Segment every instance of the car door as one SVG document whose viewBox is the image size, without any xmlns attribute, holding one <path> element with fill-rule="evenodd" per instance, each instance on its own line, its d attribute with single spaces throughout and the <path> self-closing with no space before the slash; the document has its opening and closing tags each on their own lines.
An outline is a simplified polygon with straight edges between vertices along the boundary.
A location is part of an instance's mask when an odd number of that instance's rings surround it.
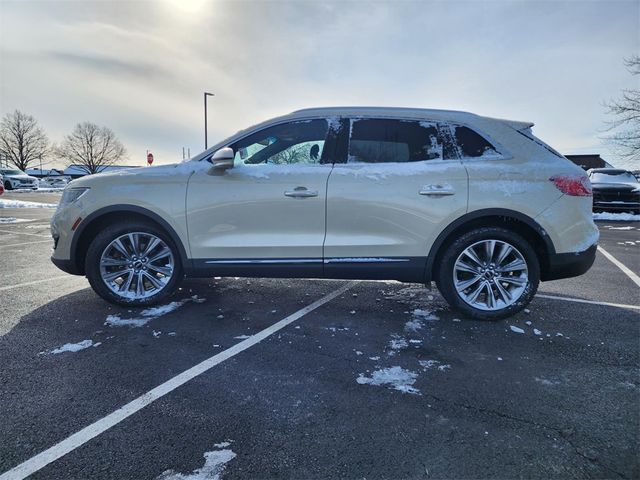
<svg viewBox="0 0 640 480">
<path fill-rule="evenodd" d="M 346 158 L 335 165 L 329 180 L 327 198 L 327 230 L 324 249 L 325 276 L 345 278 L 394 278 L 407 281 L 423 281 L 427 254 L 438 234 L 451 222 L 467 211 L 467 175 L 450 142 L 450 132 L 447 126 L 425 121 L 384 118 L 352 118 Z"/>
<path fill-rule="evenodd" d="M 325 231 L 326 188 L 332 162 L 328 140 L 329 123 L 325 118 L 279 123 L 251 134 L 229 145 L 235 152 L 234 166 L 218 176 L 206 171 L 196 172 L 189 181 L 186 209 L 190 248 L 195 268 L 224 273 L 273 276 L 320 276 L 322 272 L 322 249 Z"/>
</svg>

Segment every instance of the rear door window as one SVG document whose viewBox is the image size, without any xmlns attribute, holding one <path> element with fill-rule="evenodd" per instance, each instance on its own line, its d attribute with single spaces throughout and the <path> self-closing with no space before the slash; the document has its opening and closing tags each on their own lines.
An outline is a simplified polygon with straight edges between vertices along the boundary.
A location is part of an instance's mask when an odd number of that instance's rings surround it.
<svg viewBox="0 0 640 480">
<path fill-rule="evenodd" d="M 394 119 L 352 119 L 350 138 L 348 150 L 347 163 L 399 163 L 432 160 L 442 160 L 444 156 L 444 147 L 438 127 L 435 123 Z"/>
</svg>

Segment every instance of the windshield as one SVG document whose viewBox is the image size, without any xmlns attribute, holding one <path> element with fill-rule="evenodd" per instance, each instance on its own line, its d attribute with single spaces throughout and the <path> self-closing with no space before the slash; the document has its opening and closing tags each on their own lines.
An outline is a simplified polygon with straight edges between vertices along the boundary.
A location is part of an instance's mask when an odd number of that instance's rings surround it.
<svg viewBox="0 0 640 480">
<path fill-rule="evenodd" d="M 0 170 L 0 174 L 5 175 L 24 175 L 25 173 L 19 170 L 18 170 L 2 169 L 4 170 Z"/>
<path fill-rule="evenodd" d="M 590 181 L 594 183 L 638 183 L 638 181 L 633 174 L 628 172 L 612 173 L 606 173 L 596 172 L 591 175 Z"/>
</svg>

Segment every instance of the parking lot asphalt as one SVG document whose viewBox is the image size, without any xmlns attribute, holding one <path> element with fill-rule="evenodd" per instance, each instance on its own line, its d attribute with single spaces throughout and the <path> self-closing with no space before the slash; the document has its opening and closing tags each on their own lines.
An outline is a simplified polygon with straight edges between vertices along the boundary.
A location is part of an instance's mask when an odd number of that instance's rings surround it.
<svg viewBox="0 0 640 480">
<path fill-rule="evenodd" d="M 450 310 L 438 292 L 419 285 L 387 282 L 219 278 L 186 280 L 165 314 L 111 306 L 95 295 L 84 278 L 65 275 L 50 263 L 49 219 L 53 209 L 0 209 L 0 216 L 29 220 L 0 226 L 0 475 L 91 425 L 95 429 L 116 410 L 215 355 L 226 358 L 91 438 L 80 440 L 66 454 L 34 471 L 33 478 L 189 478 L 297 478 L 639 478 L 640 428 L 640 287 L 600 252 L 589 274 L 577 278 L 543 283 L 528 310 L 499 323 L 469 320 Z M 640 276 L 640 222 L 599 222 L 602 248 L 634 273 Z M 58 194 L 8 194 L 2 197 L 55 204 Z M 290 316 L 341 287 L 349 289 L 311 311 Z M 276 331 L 281 319 L 291 323 Z M 234 355 L 237 346 L 251 345 Z"/>
</svg>

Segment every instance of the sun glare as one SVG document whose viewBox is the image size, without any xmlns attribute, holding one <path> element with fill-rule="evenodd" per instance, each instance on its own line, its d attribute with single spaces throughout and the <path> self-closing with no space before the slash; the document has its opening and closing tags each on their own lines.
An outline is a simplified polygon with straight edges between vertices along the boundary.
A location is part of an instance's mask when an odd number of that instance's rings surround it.
<svg viewBox="0 0 640 480">
<path fill-rule="evenodd" d="M 170 6 L 173 11 L 182 12 L 188 14 L 195 14 L 201 11 L 202 9 L 210 0 L 164 0 Z"/>
</svg>

